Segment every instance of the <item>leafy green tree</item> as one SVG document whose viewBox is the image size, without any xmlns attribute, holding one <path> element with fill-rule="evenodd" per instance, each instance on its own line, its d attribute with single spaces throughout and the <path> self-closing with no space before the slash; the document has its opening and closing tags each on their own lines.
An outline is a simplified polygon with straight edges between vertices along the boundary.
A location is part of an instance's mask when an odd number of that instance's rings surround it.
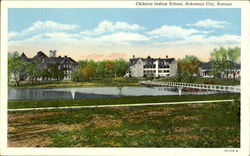
<svg viewBox="0 0 250 156">
<path fill-rule="evenodd" d="M 43 78 L 41 79 L 44 80 L 48 80 L 50 76 L 49 72 L 47 70 L 43 69 L 42 68 L 39 72 L 39 77 Z"/>
<path fill-rule="evenodd" d="M 211 55 L 210 61 L 211 59 L 214 74 L 215 76 L 220 78 L 222 75 L 222 73 L 225 74 L 227 79 L 228 79 L 229 75 L 230 72 L 234 72 L 232 71 L 234 70 L 238 60 L 240 56 L 240 48 L 236 47 L 234 48 L 230 48 L 226 49 L 222 47 L 218 48 L 220 49 L 215 49 L 211 52 L 210 57 Z M 235 80 L 235 77 L 234 78 Z"/>
<path fill-rule="evenodd" d="M 110 77 L 113 71 L 114 67 L 114 65 L 112 61 L 111 60 L 108 60 L 104 61 L 105 66 L 104 67 L 105 74 L 106 72 L 107 74 L 107 76 Z"/>
<path fill-rule="evenodd" d="M 63 79 L 64 75 L 63 70 L 58 69 L 57 67 L 52 65 L 52 66 L 49 67 L 49 77 L 57 80 L 58 81 Z"/>
<path fill-rule="evenodd" d="M 27 76 L 27 62 L 22 60 L 19 58 L 20 56 L 18 52 L 12 52 L 14 53 L 9 53 L 8 56 L 8 70 L 9 80 L 12 76 L 16 84 L 16 86 L 19 86 L 19 82 L 22 80 L 24 80 Z"/>
<path fill-rule="evenodd" d="M 79 61 L 79 65 L 80 67 L 78 71 L 74 72 L 74 81 L 80 81 L 85 79 L 102 78 L 106 77 L 110 77 L 115 76 L 113 77 L 122 76 L 125 74 L 128 64 L 128 62 L 123 59 L 117 59 L 115 60 L 107 60 L 99 61 L 87 60 L 83 60 Z M 79 78 L 76 77 L 80 76 L 79 77 Z"/>
<path fill-rule="evenodd" d="M 230 71 L 232 72 L 234 81 L 236 80 L 236 75 L 238 71 L 239 67 L 238 63 L 236 62 L 238 61 L 240 57 L 241 49 L 238 47 L 234 47 L 236 48 L 229 48 L 228 51 L 228 56 L 230 63 Z"/>
<path fill-rule="evenodd" d="M 198 73 L 198 69 L 201 63 L 201 61 L 196 56 L 190 55 L 186 55 L 185 58 L 178 60 L 178 76 L 177 74 L 176 80 L 179 82 L 187 82 L 191 83 L 195 81 L 196 77 L 195 77 Z"/>
<path fill-rule="evenodd" d="M 92 65 L 89 64 L 84 67 L 80 69 L 80 77 L 83 79 L 91 80 L 95 75 L 96 69 L 96 67 Z"/>
<path fill-rule="evenodd" d="M 100 78 L 104 78 L 106 75 L 104 68 L 105 68 L 105 62 L 103 61 L 100 61 L 96 62 L 96 77 Z"/>
<path fill-rule="evenodd" d="M 113 61 L 113 68 L 115 77 L 117 76 L 121 76 L 125 75 L 127 67 L 128 67 L 128 62 L 123 59 L 119 58 L 121 59 L 117 59 Z"/>
<path fill-rule="evenodd" d="M 79 70 L 77 70 L 73 72 L 72 71 L 71 76 L 73 81 L 80 81 L 81 79 L 80 78 L 80 74 Z"/>
<path fill-rule="evenodd" d="M 27 62 L 27 70 L 29 79 L 31 82 L 32 84 L 36 78 L 39 77 L 39 72 L 40 68 L 36 63 L 32 62 Z"/>
</svg>

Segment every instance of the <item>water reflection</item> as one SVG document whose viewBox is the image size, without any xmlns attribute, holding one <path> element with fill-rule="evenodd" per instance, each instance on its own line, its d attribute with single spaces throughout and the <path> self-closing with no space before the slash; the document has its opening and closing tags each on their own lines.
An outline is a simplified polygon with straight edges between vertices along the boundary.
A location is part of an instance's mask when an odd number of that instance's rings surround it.
<svg viewBox="0 0 250 156">
<path fill-rule="evenodd" d="M 8 100 L 37 100 L 66 99 L 87 99 L 104 98 L 108 98 L 126 96 L 153 96 L 174 95 L 178 95 L 177 89 L 176 88 L 156 87 L 152 88 L 146 87 L 83 87 L 79 88 L 64 88 L 42 89 L 9 89 L 8 92 Z M 216 94 L 219 92 L 206 92 L 202 91 L 204 92 L 183 92 L 183 95 L 187 95 L 194 94 L 198 95 L 203 94 Z"/>
<path fill-rule="evenodd" d="M 134 87 L 87 87 L 85 88 L 64 88 L 42 89 L 9 89 L 8 92 L 8 100 L 40 100 L 61 99 L 81 99 L 102 98 L 116 97 L 125 96 L 145 96 L 149 95 L 153 96 L 164 95 L 177 95 L 177 93 L 173 91 L 167 90 L 161 91 L 163 90 L 158 90 L 158 88 Z"/>
</svg>

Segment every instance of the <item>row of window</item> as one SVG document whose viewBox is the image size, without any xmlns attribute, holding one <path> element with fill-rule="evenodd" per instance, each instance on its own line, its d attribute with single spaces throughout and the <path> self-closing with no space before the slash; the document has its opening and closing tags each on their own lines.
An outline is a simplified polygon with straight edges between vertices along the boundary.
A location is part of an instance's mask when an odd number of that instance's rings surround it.
<svg viewBox="0 0 250 156">
<path fill-rule="evenodd" d="M 143 73 L 156 73 L 156 71 L 154 70 L 144 70 Z M 169 70 L 159 70 L 158 73 L 169 73 Z"/>
<path fill-rule="evenodd" d="M 156 68 L 156 65 L 144 65 L 143 68 Z M 168 65 L 163 65 L 165 66 L 161 65 L 157 67 L 160 69 L 165 68 L 170 68 L 170 66 Z"/>
</svg>

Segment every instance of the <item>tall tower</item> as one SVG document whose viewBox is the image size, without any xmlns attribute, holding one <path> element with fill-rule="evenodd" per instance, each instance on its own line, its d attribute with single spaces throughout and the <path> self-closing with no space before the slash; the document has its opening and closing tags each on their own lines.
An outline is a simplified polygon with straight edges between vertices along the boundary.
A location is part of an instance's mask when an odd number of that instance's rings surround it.
<svg viewBox="0 0 250 156">
<path fill-rule="evenodd" d="M 49 56 L 52 57 L 56 57 L 56 50 L 50 50 L 49 52 Z"/>
</svg>

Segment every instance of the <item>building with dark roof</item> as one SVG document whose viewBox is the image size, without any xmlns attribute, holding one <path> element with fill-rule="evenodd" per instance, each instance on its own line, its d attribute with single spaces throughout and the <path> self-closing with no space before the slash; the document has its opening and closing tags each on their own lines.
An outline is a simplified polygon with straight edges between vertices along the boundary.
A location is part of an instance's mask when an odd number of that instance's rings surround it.
<svg viewBox="0 0 250 156">
<path fill-rule="evenodd" d="M 198 69 L 199 71 L 199 75 L 200 77 L 213 78 L 214 76 L 214 72 L 211 61 L 207 62 L 202 63 Z M 231 78 L 229 79 L 236 78 L 236 79 L 240 78 L 240 73 L 241 75 L 240 70 L 241 72 L 240 64 L 236 64 L 232 69 L 228 70 L 228 72 L 223 72 L 220 74 L 220 78 Z"/>
<path fill-rule="evenodd" d="M 176 75 L 177 73 L 177 61 L 173 58 L 168 58 L 168 56 L 165 57 L 167 58 L 152 58 L 149 56 L 146 58 L 142 58 L 133 56 L 133 58 L 129 59 L 129 66 L 126 72 L 125 78 L 126 77 L 138 77 L 136 78 L 143 77 L 171 77 Z"/>
<path fill-rule="evenodd" d="M 20 59 L 38 64 L 41 69 L 49 70 L 49 67 L 52 66 L 56 66 L 58 69 L 63 71 L 63 80 L 71 80 L 71 73 L 76 70 L 78 69 L 78 62 L 77 62 L 70 57 L 69 58 L 66 54 L 64 57 L 58 56 L 60 57 L 56 57 L 56 50 L 54 51 L 50 50 L 50 56 L 48 56 L 44 53 L 41 51 L 37 52 L 37 56 L 36 54 L 33 58 L 29 58 L 23 53 L 21 54 Z"/>
<path fill-rule="evenodd" d="M 213 78 L 214 77 L 213 72 L 212 66 L 211 62 L 205 62 L 203 63 L 202 63 L 198 69 L 199 73 L 198 75 L 201 77 Z"/>
</svg>

